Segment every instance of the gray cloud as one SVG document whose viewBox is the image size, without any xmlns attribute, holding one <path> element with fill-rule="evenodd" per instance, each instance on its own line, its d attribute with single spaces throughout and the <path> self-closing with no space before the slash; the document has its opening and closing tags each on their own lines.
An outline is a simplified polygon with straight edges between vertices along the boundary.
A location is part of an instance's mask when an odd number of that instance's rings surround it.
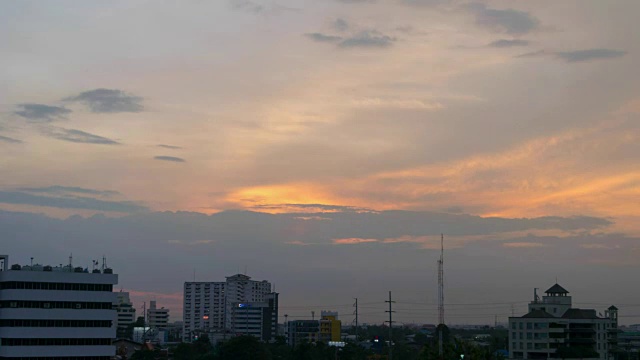
<svg viewBox="0 0 640 360">
<path fill-rule="evenodd" d="M 419 6 L 431 6 L 442 5 L 450 2 L 450 0 L 401 0 L 401 2 L 408 5 Z"/>
<path fill-rule="evenodd" d="M 182 147 L 178 146 L 168 145 L 164 144 L 160 144 L 156 146 L 161 148 L 177 150 L 179 149 L 183 149 Z"/>
<path fill-rule="evenodd" d="M 44 187 L 36 188 L 22 188 L 17 190 L 21 191 L 35 193 L 58 194 L 82 194 L 89 195 L 106 196 L 110 196 L 119 195 L 120 193 L 116 191 L 108 190 L 103 190 L 91 189 L 79 187 L 75 187 L 55 185 L 53 186 Z"/>
<path fill-rule="evenodd" d="M 345 39 L 340 42 L 339 45 L 341 47 L 375 47 L 382 48 L 391 46 L 396 39 L 380 33 L 376 31 L 364 31 Z"/>
<path fill-rule="evenodd" d="M 539 27 L 539 20 L 527 12 L 511 9 L 506 9 L 502 10 L 489 8 L 485 5 L 481 3 L 472 3 L 468 5 L 468 9 L 474 14 L 477 24 L 497 32 L 504 32 L 510 34 L 524 34 L 533 31 Z"/>
<path fill-rule="evenodd" d="M 564 52 L 560 51 L 555 51 L 540 50 L 521 54 L 516 56 L 516 58 L 529 58 L 550 56 L 570 63 L 588 62 L 591 61 L 612 59 L 621 57 L 626 55 L 628 52 L 617 50 L 596 48 L 598 49 L 590 49 Z"/>
<path fill-rule="evenodd" d="M 305 36 L 317 42 L 323 42 L 336 43 L 342 40 L 342 37 L 338 36 L 328 35 L 320 33 L 306 33 Z"/>
<path fill-rule="evenodd" d="M 576 51 L 562 52 L 556 52 L 555 54 L 560 58 L 568 62 L 584 62 L 594 60 L 609 59 L 621 57 L 628 54 L 624 51 L 610 49 L 598 48 L 594 49 L 589 49 Z"/>
<path fill-rule="evenodd" d="M 38 122 L 51 122 L 56 120 L 65 119 L 67 114 L 71 113 L 71 110 L 67 109 L 63 107 L 52 106 L 41 104 L 28 103 L 26 104 L 19 104 L 18 106 L 19 110 L 14 111 L 14 114 L 18 115 L 27 119 L 31 121 Z"/>
<path fill-rule="evenodd" d="M 376 0 L 335 0 L 342 3 L 354 4 L 359 3 L 375 3 L 378 1 Z"/>
<path fill-rule="evenodd" d="M 186 160 L 178 157 L 168 156 L 155 156 L 154 159 L 163 161 L 178 162 L 186 162 Z"/>
<path fill-rule="evenodd" d="M 65 101 L 80 102 L 88 106 L 91 111 L 95 113 L 108 113 L 131 112 L 139 112 L 143 110 L 142 102 L 143 98 L 131 95 L 116 89 L 107 89 L 101 88 L 83 92 L 78 95 L 64 99 Z"/>
<path fill-rule="evenodd" d="M 265 7 L 252 1 L 248 0 L 230 0 L 230 3 L 233 9 L 257 13 L 263 12 L 265 9 Z"/>
<path fill-rule="evenodd" d="M 82 131 L 74 129 L 52 128 L 53 129 L 48 129 L 45 133 L 49 136 L 54 138 L 60 140 L 77 143 L 95 144 L 108 145 L 116 145 L 120 143 L 116 141 L 105 137 L 92 134 Z"/>
<path fill-rule="evenodd" d="M 520 39 L 502 39 L 494 41 L 487 45 L 489 47 L 503 48 L 514 47 L 528 46 L 530 43 L 529 41 Z"/>
<path fill-rule="evenodd" d="M 23 141 L 21 140 L 16 139 L 0 135 L 0 142 L 12 143 L 16 144 L 19 143 L 23 143 Z"/>
<path fill-rule="evenodd" d="M 343 32 L 349 29 L 350 27 L 349 23 L 345 20 L 341 18 L 337 18 L 333 23 L 332 25 L 334 29 L 335 29 L 338 31 Z"/>
<path fill-rule="evenodd" d="M 38 206 L 68 209 L 78 209 L 128 213 L 148 210 L 145 206 L 134 202 L 126 201 L 109 201 L 86 197 L 58 197 L 39 195 L 18 191 L 0 191 L 0 203 Z"/>
</svg>

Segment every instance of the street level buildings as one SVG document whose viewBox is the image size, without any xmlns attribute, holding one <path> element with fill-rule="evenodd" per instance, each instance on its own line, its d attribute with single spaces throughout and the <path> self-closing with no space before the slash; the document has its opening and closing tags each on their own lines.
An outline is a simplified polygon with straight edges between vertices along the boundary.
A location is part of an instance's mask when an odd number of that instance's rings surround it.
<svg viewBox="0 0 640 360">
<path fill-rule="evenodd" d="M 37 265 L 22 266 L 13 264 L 9 269 L 9 256 L 3 255 L 0 259 L 2 265 L 0 273 L 0 359 L 31 359 L 35 358 L 60 359 L 108 360 L 115 355 L 115 348 L 112 344 L 116 334 L 117 311 L 112 307 L 116 302 L 116 295 L 113 291 L 113 287 L 118 281 L 118 277 L 110 268 L 96 269 L 90 272 L 86 269 L 69 265 L 56 267 Z"/>
<path fill-rule="evenodd" d="M 581 309 L 572 307 L 572 299 L 568 291 L 556 283 L 545 292 L 541 300 L 534 290 L 534 300 L 528 305 L 528 313 L 520 317 L 509 317 L 509 355 L 511 359 L 529 359 L 568 358 L 597 359 L 602 360 L 612 358 L 612 350 L 617 346 L 618 309 L 611 305 L 603 314 L 599 314 L 593 309 Z"/>
</svg>

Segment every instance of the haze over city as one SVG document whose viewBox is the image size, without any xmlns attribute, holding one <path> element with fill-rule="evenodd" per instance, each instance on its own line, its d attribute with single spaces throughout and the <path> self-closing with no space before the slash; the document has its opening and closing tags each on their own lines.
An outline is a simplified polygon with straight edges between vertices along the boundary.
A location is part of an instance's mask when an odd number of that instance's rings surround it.
<svg viewBox="0 0 640 360">
<path fill-rule="evenodd" d="M 640 249 L 640 31 L 636 31 L 640 2 L 634 0 L 496 1 L 418 0 L 228 0 L 181 2 L 125 1 L 1 2 L 0 7 L 0 251 L 19 263 L 65 264 L 71 252 L 77 265 L 87 267 L 104 255 L 119 277 L 118 287 L 130 292 L 136 306 L 151 299 L 171 309 L 171 317 L 181 319 L 184 281 L 218 281 L 237 273 L 271 281 L 280 295 L 280 316 L 308 317 L 311 310 L 329 309 L 350 315 L 354 296 L 363 303 L 361 321 L 382 323 L 389 289 L 397 302 L 397 322 L 437 323 L 437 260 L 440 255 L 440 233 L 445 235 L 445 280 L 448 323 L 487 323 L 524 313 L 536 287 L 545 289 L 557 282 L 570 291 L 579 306 L 602 309 L 614 303 L 620 310 L 620 324 L 640 323 L 640 290 L 636 289 Z"/>
</svg>

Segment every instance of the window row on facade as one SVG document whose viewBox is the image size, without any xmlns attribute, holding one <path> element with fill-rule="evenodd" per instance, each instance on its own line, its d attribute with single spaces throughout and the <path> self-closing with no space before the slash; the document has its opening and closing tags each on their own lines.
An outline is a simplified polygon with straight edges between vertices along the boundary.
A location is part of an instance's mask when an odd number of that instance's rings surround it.
<svg viewBox="0 0 640 360">
<path fill-rule="evenodd" d="M 76 283 L 67 283 L 45 282 L 32 282 L 10 281 L 0 282 L 0 290 L 17 289 L 42 290 L 57 290 L 80 291 L 96 291 L 113 292 L 113 284 L 98 284 Z"/>
<path fill-rule="evenodd" d="M 36 301 L 6 300 L 4 301 L 0 301 L 0 308 L 30 308 L 53 309 L 97 309 L 112 310 L 112 302 L 78 302 L 56 301 Z"/>
<path fill-rule="evenodd" d="M 0 321 L 0 327 L 35 327 L 40 328 L 44 327 L 85 328 L 110 328 L 112 325 L 112 321 L 108 320 L 51 320 L 17 319 L 4 319 Z"/>
<path fill-rule="evenodd" d="M 89 346 L 112 345 L 112 338 L 2 338 L 0 341 L 0 346 Z"/>
</svg>

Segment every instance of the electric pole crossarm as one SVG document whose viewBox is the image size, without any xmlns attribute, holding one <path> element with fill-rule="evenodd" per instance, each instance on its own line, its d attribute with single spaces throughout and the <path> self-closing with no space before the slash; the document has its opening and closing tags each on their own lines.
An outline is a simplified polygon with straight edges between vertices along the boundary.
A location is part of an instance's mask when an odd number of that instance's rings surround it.
<svg viewBox="0 0 640 360">
<path fill-rule="evenodd" d="M 389 305 L 389 310 L 384 312 L 390 313 L 389 314 L 389 321 L 385 321 L 389 323 L 389 360 L 392 360 L 392 343 L 393 345 L 392 336 L 392 326 L 394 322 L 392 319 L 392 315 L 395 311 L 392 310 L 392 304 L 396 302 L 392 300 L 391 291 L 389 291 L 389 299 L 390 300 L 386 301 Z"/>
</svg>

